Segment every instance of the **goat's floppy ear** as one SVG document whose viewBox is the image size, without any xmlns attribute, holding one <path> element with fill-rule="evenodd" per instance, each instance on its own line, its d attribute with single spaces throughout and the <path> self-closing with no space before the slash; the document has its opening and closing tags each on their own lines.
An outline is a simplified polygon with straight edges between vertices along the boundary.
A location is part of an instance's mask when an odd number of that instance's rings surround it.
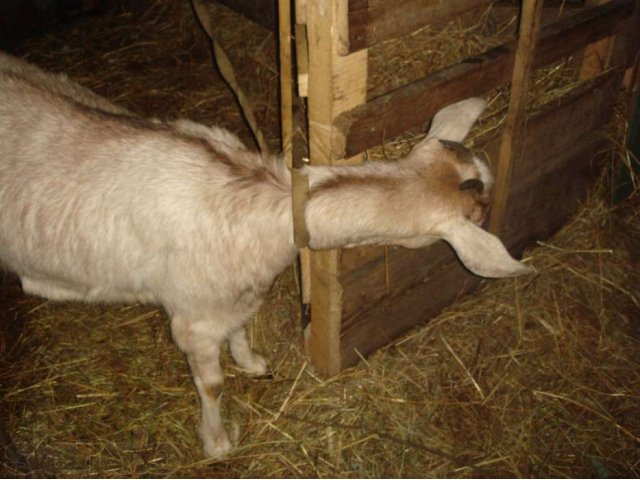
<svg viewBox="0 0 640 480">
<path fill-rule="evenodd" d="M 453 247 L 463 264 L 471 271 L 477 275 L 492 278 L 510 277 L 534 272 L 533 269 L 512 258 L 499 238 L 484 230 L 468 220 L 461 218 L 450 223 L 446 228 L 442 237 L 446 241 Z"/>
<path fill-rule="evenodd" d="M 427 138 L 436 138 L 458 142 L 462 142 L 469 132 L 477 119 L 484 110 L 486 106 L 486 101 L 481 98 L 473 97 L 450 105 L 437 112 L 433 119 L 428 133 Z"/>
</svg>

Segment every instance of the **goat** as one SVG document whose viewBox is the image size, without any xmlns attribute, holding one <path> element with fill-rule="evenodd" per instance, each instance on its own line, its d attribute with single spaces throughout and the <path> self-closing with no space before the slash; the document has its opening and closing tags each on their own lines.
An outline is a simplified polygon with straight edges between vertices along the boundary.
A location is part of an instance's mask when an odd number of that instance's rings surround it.
<svg viewBox="0 0 640 480">
<path fill-rule="evenodd" d="M 220 458 L 231 448 L 219 411 L 223 375 L 218 359 L 223 342 L 228 339 L 233 359 L 248 373 L 263 374 L 268 366 L 264 358 L 250 349 L 243 326 L 255 314 L 273 281 L 295 258 L 297 251 L 293 241 L 290 172 L 281 159 L 252 152 L 228 131 L 183 120 L 168 123 L 140 118 L 72 82 L 65 76 L 49 74 L 18 59 L 0 55 L 0 264 L 19 275 L 24 292 L 51 299 L 96 302 L 141 302 L 161 304 L 170 318 L 173 339 L 186 355 L 201 402 L 200 434 L 206 455 Z M 310 182 L 310 194 L 304 213 L 312 248 L 320 249 L 359 245 L 394 244 L 416 249 L 444 238 L 454 249 L 463 263 L 476 274 L 493 278 L 526 274 L 530 269 L 510 256 L 498 238 L 479 227 L 485 217 L 493 181 L 488 167 L 460 145 L 484 107 L 484 101 L 473 97 L 445 108 L 435 116 L 429 133 L 405 158 L 393 163 L 368 163 L 361 166 L 305 166 Z"/>
</svg>

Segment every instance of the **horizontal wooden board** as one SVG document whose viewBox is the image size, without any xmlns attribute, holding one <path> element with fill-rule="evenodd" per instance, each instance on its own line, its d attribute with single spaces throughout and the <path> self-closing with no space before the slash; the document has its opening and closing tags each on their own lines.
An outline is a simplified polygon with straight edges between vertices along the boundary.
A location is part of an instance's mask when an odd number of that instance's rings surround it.
<svg viewBox="0 0 640 480">
<path fill-rule="evenodd" d="M 443 70 L 435 74 L 372 100 L 337 117 L 334 123 L 334 150 L 332 154 L 335 159 L 348 158 L 412 128 L 424 125 L 440 109 L 448 104 L 467 97 L 480 95 L 508 81 L 512 70 L 516 43 L 512 41 Z M 613 34 L 618 24 L 634 11 L 635 0 L 613 0 L 603 5 L 588 9 L 543 28 L 540 35 L 534 65 L 538 67 L 554 62 L 570 54 L 583 46 Z"/>
<path fill-rule="evenodd" d="M 427 25 L 444 24 L 470 10 L 487 7 L 492 0 L 348 0 L 348 44 L 342 54 L 349 53 L 371 46 L 388 39 L 402 36 Z"/>
<path fill-rule="evenodd" d="M 398 247 L 389 247 L 385 253 L 384 249 L 378 250 L 379 255 L 373 258 L 369 258 L 358 266 L 352 265 L 352 270 L 347 270 L 350 256 L 353 263 L 353 253 L 367 249 L 357 249 L 343 250 L 341 262 L 341 282 L 343 289 L 343 312 L 349 314 L 359 309 L 364 305 L 374 303 L 382 298 L 387 298 L 391 300 L 417 284 L 427 282 L 439 271 L 455 261 L 455 257 L 449 247 L 442 241 L 428 248 L 418 249 L 406 249 Z"/>
<path fill-rule="evenodd" d="M 588 83 L 529 119 L 525 153 L 514 166 L 514 177 L 505 217 L 505 242 L 512 251 L 518 252 L 533 239 L 545 238 L 561 227 L 583 198 L 597 171 L 596 153 L 606 147 L 608 141 L 597 133 L 611 116 L 613 105 L 613 86 L 618 84 L 619 77 L 609 74 Z M 340 335 L 342 368 L 359 361 L 357 351 L 364 355 L 387 343 L 401 333 L 434 315 L 460 295 L 473 289 L 481 280 L 463 268 L 451 249 L 442 241 L 428 248 L 417 250 L 389 248 L 385 260 L 384 249 L 346 250 L 342 252 L 340 280 L 343 296 L 342 326 Z M 487 151 L 496 150 L 497 138 L 487 145 Z"/>
<path fill-rule="evenodd" d="M 450 21 L 468 17 L 476 19 L 493 2 L 491 13 L 498 23 L 510 19 L 519 12 L 520 7 L 510 2 L 494 2 L 487 0 L 348 0 L 348 43 L 342 46 L 341 54 L 351 53 L 357 50 L 370 47 L 387 40 L 404 36 L 428 25 L 438 27 L 446 25 Z M 557 20 L 558 16 L 576 9 L 584 7 L 584 3 L 545 2 L 543 17 L 543 23 Z"/>
<path fill-rule="evenodd" d="M 504 232 L 502 236 L 510 251 L 515 255 L 519 255 L 533 239 L 545 239 L 561 228 L 585 199 L 588 191 L 599 170 L 599 156 L 610 144 L 604 137 L 593 136 L 578 144 L 569 152 L 557 157 L 550 168 L 535 176 L 535 182 L 529 182 L 529 188 L 523 188 L 518 185 L 518 190 L 510 194 L 504 220 Z"/>
<path fill-rule="evenodd" d="M 354 311 L 351 315 L 343 317 L 343 323 L 340 335 L 341 368 L 346 368 L 358 362 L 359 354 L 367 355 L 376 349 L 387 344 L 409 329 L 428 320 L 453 301 L 457 297 L 475 288 L 480 280 L 462 267 L 451 252 L 446 245 L 440 243 L 432 247 L 432 251 L 447 260 L 443 265 L 422 282 L 404 290 L 400 296 L 386 296 L 371 308 Z"/>
</svg>

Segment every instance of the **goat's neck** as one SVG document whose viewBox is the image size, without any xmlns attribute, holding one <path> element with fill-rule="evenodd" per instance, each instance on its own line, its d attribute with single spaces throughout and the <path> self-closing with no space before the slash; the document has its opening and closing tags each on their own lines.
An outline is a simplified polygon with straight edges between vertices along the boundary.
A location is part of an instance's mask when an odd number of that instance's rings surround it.
<svg viewBox="0 0 640 480">
<path fill-rule="evenodd" d="M 408 182 L 405 174 L 394 165 L 386 164 L 371 164 L 364 167 L 310 167 L 306 169 L 310 182 L 310 197 L 305 210 L 305 217 L 310 236 L 310 246 L 315 249 L 334 248 L 354 245 L 386 243 L 392 238 L 412 237 L 415 226 L 412 217 L 413 213 L 407 209 L 405 192 Z"/>
</svg>

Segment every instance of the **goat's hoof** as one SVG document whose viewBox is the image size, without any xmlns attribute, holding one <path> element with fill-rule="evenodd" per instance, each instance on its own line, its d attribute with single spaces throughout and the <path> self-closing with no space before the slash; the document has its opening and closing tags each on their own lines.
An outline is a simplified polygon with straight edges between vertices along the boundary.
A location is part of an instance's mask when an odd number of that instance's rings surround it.
<svg viewBox="0 0 640 480">
<path fill-rule="evenodd" d="M 224 437 L 217 439 L 203 439 L 203 447 L 205 455 L 209 458 L 216 459 L 222 459 L 226 457 L 229 452 L 232 448 L 232 446 L 226 435 Z"/>
<path fill-rule="evenodd" d="M 268 363 L 264 357 L 254 352 L 250 361 L 245 364 L 240 366 L 247 372 L 252 375 L 259 376 L 267 374 Z"/>
</svg>

